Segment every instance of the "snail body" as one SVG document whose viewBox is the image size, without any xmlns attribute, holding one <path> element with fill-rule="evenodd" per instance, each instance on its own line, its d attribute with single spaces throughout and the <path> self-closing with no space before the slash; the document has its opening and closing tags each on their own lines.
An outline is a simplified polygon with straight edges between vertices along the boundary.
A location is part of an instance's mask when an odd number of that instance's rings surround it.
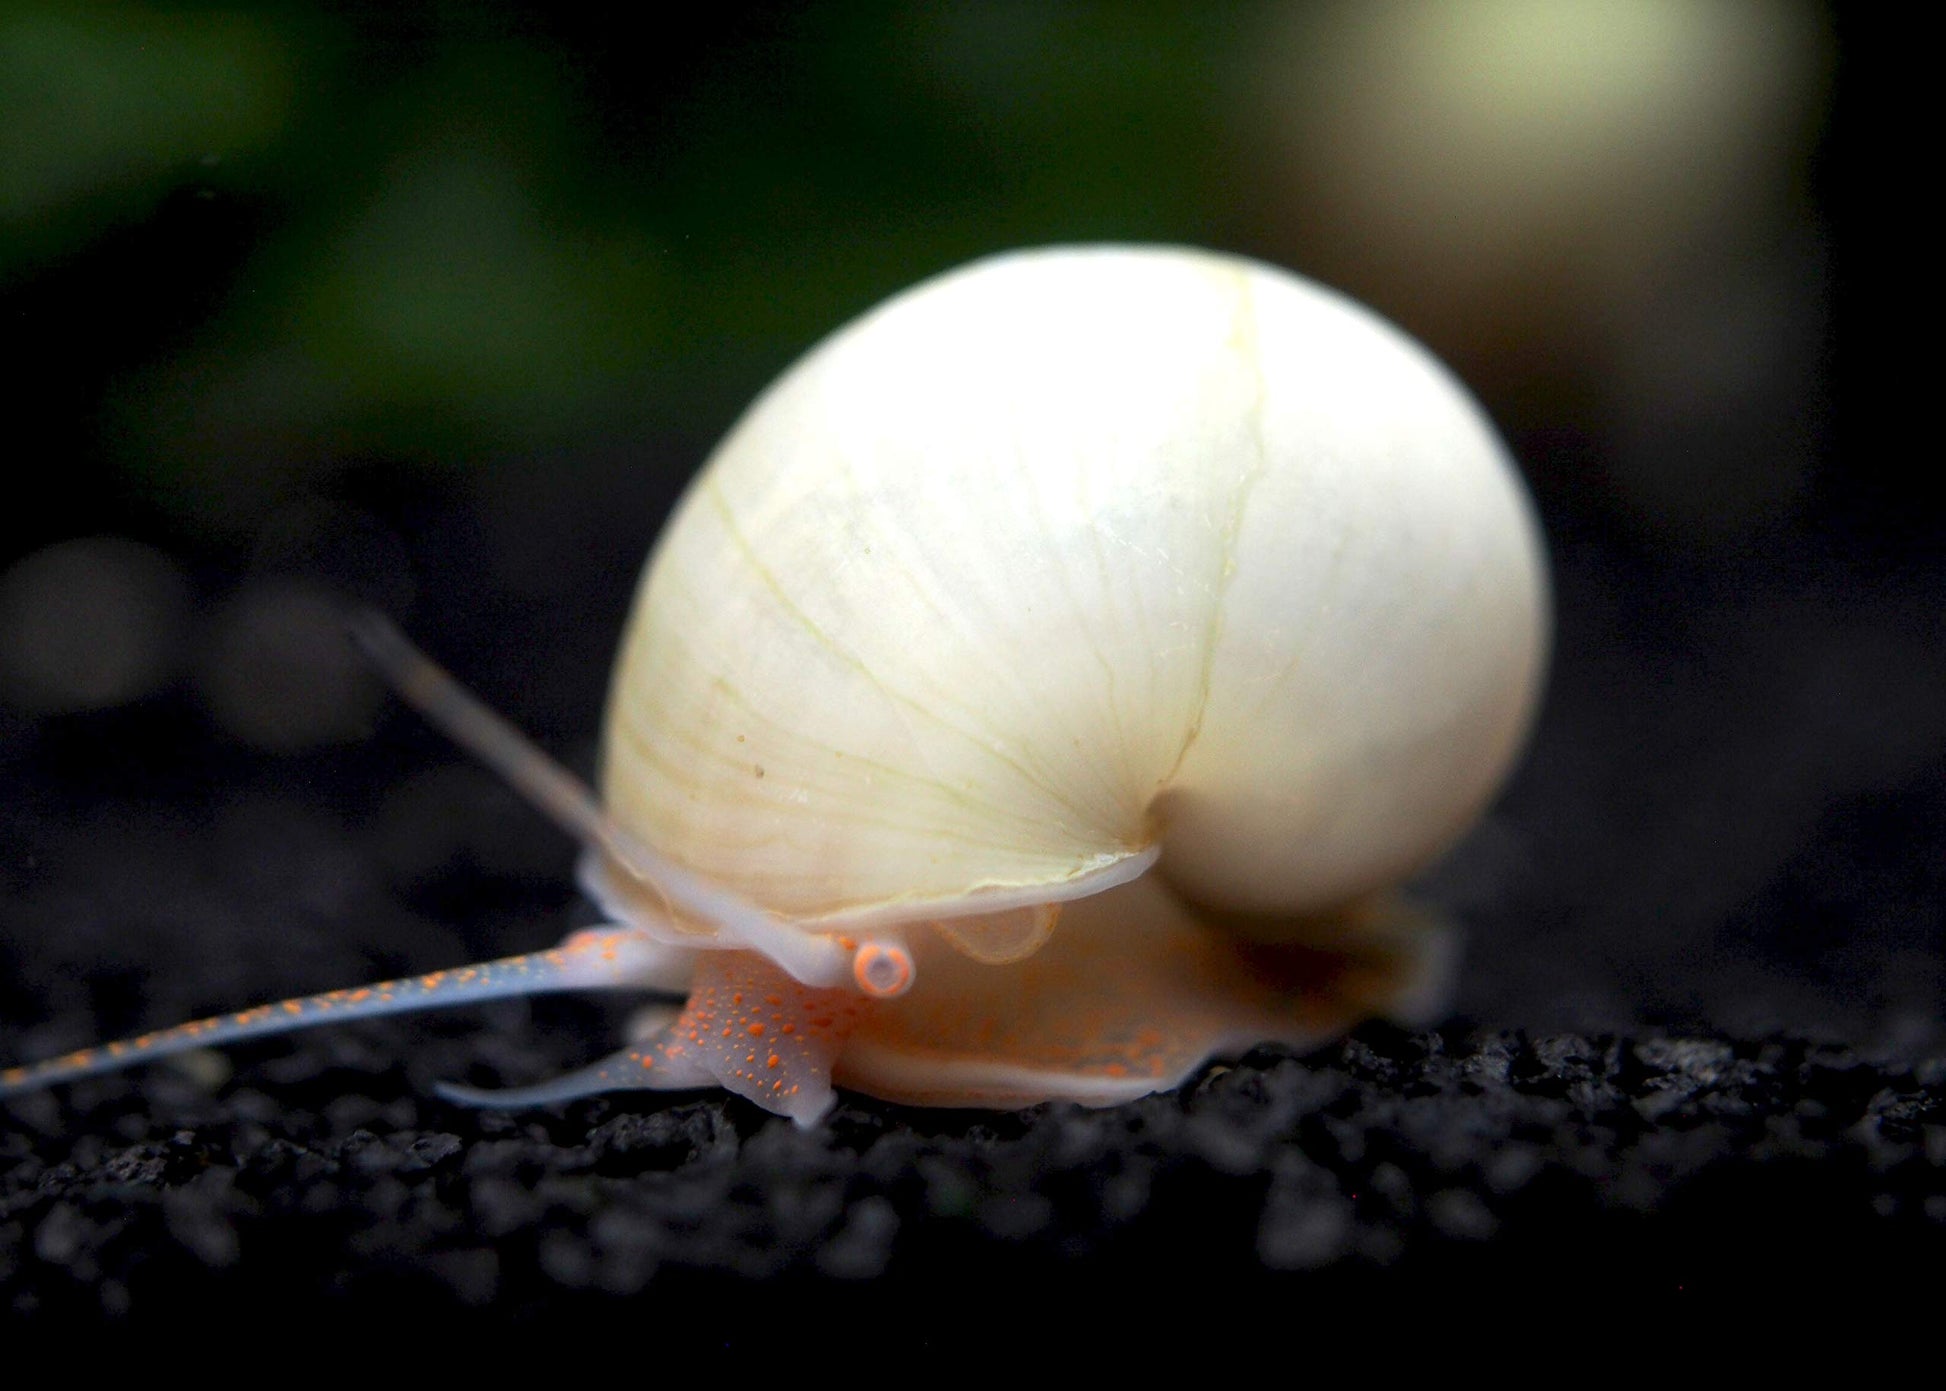
<svg viewBox="0 0 1946 1391">
<path fill-rule="evenodd" d="M 832 1081 L 914 1103 L 1015 1105 L 1059 1096 L 1100 1104 L 1172 1085 L 1215 1053 L 1271 1039 L 1308 1044 L 1376 1011 L 1413 1016 L 1437 1007 L 1450 939 L 1391 892 L 1466 830 L 1504 778 L 1532 716 L 1547 648 L 1546 576 L 1538 528 L 1516 472 L 1475 404 L 1427 353 L 1360 307 L 1289 273 L 1236 257 L 1174 248 L 1073 247 L 996 256 L 921 284 L 832 335 L 760 397 L 694 480 L 651 556 L 620 648 L 604 734 L 600 806 L 381 630 L 367 642 L 408 695 L 545 805 L 586 843 L 583 881 L 615 923 L 547 953 L 470 969 L 505 986 L 633 985 L 689 991 L 677 1023 L 595 1067 L 534 1089 L 450 1095 L 524 1105 L 616 1087 L 723 1085 L 808 1123 L 830 1105 Z M 0 1086 L 59 1080 L 42 1065 Z"/>
</svg>

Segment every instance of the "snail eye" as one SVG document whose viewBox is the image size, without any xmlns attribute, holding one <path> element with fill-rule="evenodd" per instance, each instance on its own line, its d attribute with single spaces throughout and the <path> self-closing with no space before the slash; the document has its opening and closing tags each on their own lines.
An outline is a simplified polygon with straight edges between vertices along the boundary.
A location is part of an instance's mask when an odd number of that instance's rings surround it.
<svg viewBox="0 0 1946 1391">
<path fill-rule="evenodd" d="M 858 948 L 853 959 L 853 977 L 860 990 L 875 998 L 891 998 L 903 994 L 912 984 L 915 972 L 911 956 L 905 947 L 896 943 L 868 942 Z"/>
</svg>

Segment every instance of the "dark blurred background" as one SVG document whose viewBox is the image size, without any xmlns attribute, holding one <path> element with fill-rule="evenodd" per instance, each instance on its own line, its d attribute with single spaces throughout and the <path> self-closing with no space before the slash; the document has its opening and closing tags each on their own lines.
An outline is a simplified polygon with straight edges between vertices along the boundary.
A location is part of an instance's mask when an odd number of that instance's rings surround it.
<svg viewBox="0 0 1946 1391">
<path fill-rule="evenodd" d="M 1912 460 L 1908 175 L 1882 175 L 1909 130 L 1901 18 L 1883 7 L 1627 0 L 1262 4 L 712 4 L 662 26 L 508 3 L 0 7 L 0 302 L 8 335 L 6 503 L 0 506 L 0 1043 L 33 1055 L 187 1014 L 545 943 L 575 919 L 570 847 L 391 702 L 344 646 L 331 605 L 346 595 L 380 604 L 492 702 L 573 764 L 590 765 L 608 666 L 636 571 L 678 489 L 748 399 L 825 331 L 917 278 L 997 248 L 1063 240 L 1161 240 L 1230 248 L 1298 269 L 1369 302 L 1448 359 L 1502 426 L 1541 503 L 1558 572 L 1559 650 L 1537 741 L 1499 809 L 1425 887 L 1471 925 L 1461 1016 L 1493 1027 L 1798 1031 L 1908 1053 L 1946 1041 L 1946 514 Z"/>
</svg>

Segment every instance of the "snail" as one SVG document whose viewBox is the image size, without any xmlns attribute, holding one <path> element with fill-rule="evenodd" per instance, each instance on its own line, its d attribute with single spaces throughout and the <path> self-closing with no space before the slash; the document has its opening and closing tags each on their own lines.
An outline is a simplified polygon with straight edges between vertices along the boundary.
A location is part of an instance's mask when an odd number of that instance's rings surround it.
<svg viewBox="0 0 1946 1391">
<path fill-rule="evenodd" d="M 582 842 L 582 882 L 611 920 L 548 951 L 262 1007 L 0 1073 L 1 1095 L 189 1049 L 323 1021 L 545 990 L 617 987 L 683 995 L 676 1019 L 598 1064 L 539 1086 L 441 1092 L 467 1104 L 540 1105 L 611 1090 L 723 1087 L 809 1125 L 834 1103 L 833 1083 L 900 1103 L 1010 1107 L 1063 1098 L 1098 1106 L 1175 1086 L 1212 1058 L 1270 1040 L 1309 1046 L 1374 1013 L 1421 1020 L 1440 1008 L 1455 934 L 1396 890 L 1468 829 L 1506 776 L 1533 716 L 1549 639 L 1542 537 L 1518 474 L 1481 411 L 1429 353 L 1360 306 L 1289 272 L 1232 255 L 1169 247 L 1075 246 L 999 254 L 926 281 L 867 313 L 810 351 L 752 405 L 687 490 L 647 564 L 614 668 L 596 798 L 372 614 L 354 632 L 401 693 Z"/>
</svg>

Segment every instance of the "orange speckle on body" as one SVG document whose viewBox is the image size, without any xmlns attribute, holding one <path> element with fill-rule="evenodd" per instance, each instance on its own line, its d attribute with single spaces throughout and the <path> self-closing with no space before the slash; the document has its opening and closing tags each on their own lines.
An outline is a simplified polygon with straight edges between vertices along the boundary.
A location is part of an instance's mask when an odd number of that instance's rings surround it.
<svg viewBox="0 0 1946 1391">
<path fill-rule="evenodd" d="M 766 1031 L 766 1026 L 762 1021 L 750 1023 L 747 1027 L 747 1033 L 753 1037 L 761 1037 Z"/>
<path fill-rule="evenodd" d="M 766 1066 L 771 1069 L 777 1068 L 781 1062 L 780 1056 L 775 1053 L 771 1053 L 767 1059 Z"/>
</svg>

